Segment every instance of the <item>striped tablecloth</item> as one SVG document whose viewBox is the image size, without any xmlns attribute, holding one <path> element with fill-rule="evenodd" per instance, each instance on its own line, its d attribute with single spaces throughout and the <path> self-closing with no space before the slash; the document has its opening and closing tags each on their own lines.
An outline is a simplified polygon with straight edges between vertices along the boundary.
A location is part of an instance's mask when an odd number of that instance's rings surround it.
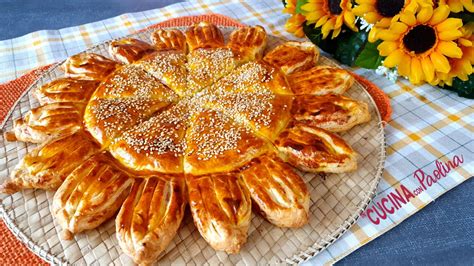
<svg viewBox="0 0 474 266">
<path fill-rule="evenodd" d="M 383 177 L 373 202 L 354 226 L 343 237 L 309 262 L 323 264 L 336 261 L 392 228 L 427 205 L 442 194 L 471 177 L 474 172 L 474 101 L 462 98 L 451 92 L 433 87 L 429 85 L 414 86 L 403 80 L 393 83 L 369 70 L 355 69 L 356 73 L 369 79 L 385 91 L 390 98 L 393 110 L 392 120 L 386 125 L 387 155 Z M 159 9 L 124 15 L 101 21 L 60 30 L 35 32 L 15 39 L 0 41 L 0 83 L 14 79 L 34 69 L 63 59 L 104 41 L 126 35 L 151 25 L 176 17 L 209 13 L 219 13 L 235 19 L 245 24 L 264 26 L 269 33 L 291 39 L 296 39 L 283 29 L 287 16 L 281 13 L 281 1 L 213 1 L 180 3 Z"/>
</svg>

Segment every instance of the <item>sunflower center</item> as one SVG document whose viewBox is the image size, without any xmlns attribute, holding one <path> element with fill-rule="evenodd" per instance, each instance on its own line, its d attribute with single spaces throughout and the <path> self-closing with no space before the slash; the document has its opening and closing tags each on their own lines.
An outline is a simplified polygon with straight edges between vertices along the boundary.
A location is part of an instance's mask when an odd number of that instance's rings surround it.
<svg viewBox="0 0 474 266">
<path fill-rule="evenodd" d="M 432 27 L 425 25 L 417 25 L 410 30 L 403 38 L 403 43 L 407 50 L 415 52 L 417 54 L 422 53 L 427 51 L 433 47 L 436 41 L 436 35 L 435 31 Z"/>
<path fill-rule="evenodd" d="M 402 9 L 405 4 L 405 0 L 377 0 L 376 3 L 376 8 L 379 14 L 385 17 L 392 17 L 399 13 Z"/>
<path fill-rule="evenodd" d="M 331 14 L 336 15 L 337 15 L 341 14 L 342 10 L 342 8 L 340 6 L 341 0 L 328 0 L 328 4 L 329 8 Z"/>
</svg>

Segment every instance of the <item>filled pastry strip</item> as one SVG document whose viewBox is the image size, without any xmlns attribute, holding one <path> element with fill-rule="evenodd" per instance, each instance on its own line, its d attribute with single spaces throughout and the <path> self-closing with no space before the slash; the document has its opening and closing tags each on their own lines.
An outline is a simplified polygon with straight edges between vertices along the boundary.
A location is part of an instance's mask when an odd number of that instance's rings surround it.
<svg viewBox="0 0 474 266">
<path fill-rule="evenodd" d="M 256 26 L 252 27 L 243 27 L 235 30 L 231 33 L 227 47 L 231 49 L 239 65 L 250 61 L 258 60 L 262 59 L 264 50 L 265 50 L 267 43 L 267 36 L 264 28 L 260 26 Z"/>
<path fill-rule="evenodd" d="M 238 253 L 241 248 L 246 241 L 251 215 L 251 203 L 249 191 L 238 179 L 237 174 L 228 173 L 200 176 L 186 176 L 190 207 L 194 222 L 201 235 L 215 250 L 222 251 L 229 253 Z"/>
<path fill-rule="evenodd" d="M 133 184 L 133 179 L 129 175 L 119 168 L 114 159 L 106 152 L 102 152 L 91 157 L 71 172 L 56 192 L 53 199 L 52 212 L 55 218 L 64 231 L 64 239 L 71 239 L 73 235 L 86 230 L 94 229 L 113 216 L 118 210 L 129 193 L 129 187 Z"/>
<path fill-rule="evenodd" d="M 306 70 L 315 66 L 319 58 L 319 50 L 313 43 L 309 42 L 302 42 L 290 41 L 285 43 L 278 46 L 266 54 L 263 59 L 267 62 L 283 71 L 284 74 L 289 75 L 289 74 Z"/>
<path fill-rule="evenodd" d="M 33 92 L 33 94 L 38 101 L 42 105 L 59 102 L 87 103 L 90 97 L 99 84 L 99 81 L 93 80 L 83 80 L 72 78 L 61 78 L 55 80 L 40 87 Z"/>
<path fill-rule="evenodd" d="M 342 94 L 352 86 L 354 82 L 353 76 L 346 70 L 334 67 L 326 66 L 316 66 L 308 70 L 291 74 L 288 77 L 288 81 L 293 91 L 297 95 L 302 95 L 306 94 L 315 95 Z"/>
<path fill-rule="evenodd" d="M 81 53 L 70 57 L 66 60 L 62 66 L 66 77 L 70 77 L 74 78 L 90 80 L 102 80 L 122 65 L 115 61 L 109 59 L 101 55 L 93 53 Z"/>
<path fill-rule="evenodd" d="M 308 217 L 310 198 L 308 190 L 304 181 L 293 169 L 279 158 L 274 155 L 264 155 L 253 160 L 240 174 L 243 182 L 250 192 L 251 198 L 265 218 L 276 226 L 283 227 L 300 227 L 304 225 L 308 222 Z"/>
<path fill-rule="evenodd" d="M 182 175 L 174 176 L 158 174 L 144 178 L 136 178 L 132 187 L 129 195 L 123 204 L 116 218 L 116 231 L 119 244 L 123 251 L 129 256 L 138 264 L 150 264 L 154 262 L 166 248 L 175 236 L 183 218 L 187 201 L 185 192 L 185 181 Z"/>
<path fill-rule="evenodd" d="M 209 22 L 202 21 L 193 25 L 193 26 L 189 27 L 185 33 L 186 41 L 189 48 L 190 52 L 202 48 L 219 48 L 224 47 L 224 37 L 222 33 L 219 28 L 215 25 Z"/>
<path fill-rule="evenodd" d="M 109 43 L 109 53 L 115 61 L 121 62 L 125 64 L 130 64 L 140 59 L 146 55 L 154 52 L 156 50 L 152 45 L 140 40 L 133 38 L 123 38 L 125 39 L 116 40 Z"/>
<path fill-rule="evenodd" d="M 355 100 L 341 95 L 331 95 L 318 96 L 312 95 L 304 95 L 296 96 L 295 100 L 293 103 L 292 114 L 294 119 L 309 126 L 318 127 L 333 132 L 339 132 L 348 130 L 357 125 L 370 121 L 370 114 L 368 109 L 368 105 L 364 102 Z"/>
<path fill-rule="evenodd" d="M 316 127 L 311 127 L 301 124 L 292 125 L 280 134 L 274 143 L 277 147 L 279 152 L 279 156 L 292 165 L 303 171 L 310 172 L 342 173 L 356 170 L 357 166 L 357 155 L 349 145 L 341 138 L 335 134 Z"/>
<path fill-rule="evenodd" d="M 85 103 L 59 102 L 57 103 L 51 103 L 32 109 L 26 113 L 24 117 L 14 121 L 12 131 L 6 132 L 5 136 L 7 140 L 12 141 L 16 140 L 25 142 L 40 143 L 53 139 L 69 135 L 83 128 L 82 121 L 82 116 L 84 112 Z"/>
<path fill-rule="evenodd" d="M 161 51 L 166 50 L 175 50 L 181 52 L 185 54 L 187 50 L 186 38 L 184 34 L 180 30 L 168 29 L 158 29 L 151 34 L 151 39 L 156 49 Z"/>
<path fill-rule="evenodd" d="M 33 149 L 24 157 L 20 161 L 11 174 L 11 179 L 2 184 L 0 188 L 0 192 L 11 194 L 22 189 L 31 188 L 37 189 L 54 190 L 58 188 L 69 174 L 79 165 L 92 155 L 98 153 L 100 149 L 99 145 L 94 141 L 90 135 L 82 131 L 79 131 L 66 137 L 49 141 Z"/>
</svg>

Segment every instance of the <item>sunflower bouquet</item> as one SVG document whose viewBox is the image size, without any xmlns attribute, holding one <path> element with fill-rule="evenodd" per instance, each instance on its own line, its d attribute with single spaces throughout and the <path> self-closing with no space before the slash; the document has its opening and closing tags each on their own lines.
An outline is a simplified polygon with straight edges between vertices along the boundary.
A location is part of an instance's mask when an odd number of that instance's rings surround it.
<svg viewBox="0 0 474 266">
<path fill-rule="evenodd" d="M 473 72 L 474 56 L 474 0 L 285 0 L 283 12 L 291 15 L 285 26 L 287 31 L 298 37 L 306 36 L 323 50 L 344 64 L 372 69 L 392 80 L 396 80 L 400 76 L 407 78 L 413 84 L 426 83 L 457 91 L 460 96 L 474 98 L 474 76 Z"/>
</svg>

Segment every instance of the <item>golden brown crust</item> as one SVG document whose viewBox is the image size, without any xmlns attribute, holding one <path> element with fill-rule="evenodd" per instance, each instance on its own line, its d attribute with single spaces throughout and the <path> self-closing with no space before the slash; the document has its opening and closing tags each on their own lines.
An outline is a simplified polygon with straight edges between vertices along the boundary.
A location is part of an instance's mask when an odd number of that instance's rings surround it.
<svg viewBox="0 0 474 266">
<path fill-rule="evenodd" d="M 190 52 L 200 48 L 217 48 L 224 47 L 224 38 L 222 33 L 218 27 L 212 23 L 203 21 L 195 24 L 187 29 L 186 34 L 185 32 L 186 37 L 186 41 Z"/>
<path fill-rule="evenodd" d="M 229 41 L 227 45 L 232 51 L 236 57 L 239 63 L 245 63 L 250 61 L 262 59 L 263 53 L 266 47 L 267 41 L 267 36 L 264 28 L 258 25 L 253 27 L 245 27 L 239 28 L 233 31 L 230 36 Z"/>
<path fill-rule="evenodd" d="M 268 151 L 270 147 L 266 141 L 253 135 L 249 129 L 237 124 L 229 118 L 220 112 L 206 109 L 195 114 L 191 119 L 190 125 L 186 133 L 186 155 L 184 161 L 184 170 L 187 174 L 198 175 L 220 172 L 228 172 L 244 165 L 252 159 Z"/>
<path fill-rule="evenodd" d="M 327 66 L 317 66 L 308 70 L 292 74 L 288 76 L 288 80 L 293 91 L 296 95 L 302 95 L 306 94 L 315 95 L 338 94 L 342 94 L 354 84 L 354 77 L 347 71 L 343 69 Z"/>
<path fill-rule="evenodd" d="M 146 55 L 154 52 L 155 48 L 151 45 L 143 41 L 137 39 L 131 38 L 123 38 L 125 39 L 116 40 L 109 43 L 109 54 L 117 61 L 121 62 L 125 64 L 130 64 L 140 59 Z"/>
<path fill-rule="evenodd" d="M 136 178 L 129 195 L 123 204 L 116 219 L 116 223 L 117 239 L 122 250 L 138 264 L 152 264 L 166 248 L 174 237 L 181 223 L 187 202 L 185 194 L 186 190 L 184 176 L 155 175 L 144 178 Z"/>
<path fill-rule="evenodd" d="M 133 97 L 128 98 L 113 98 L 109 99 L 105 98 L 99 98 L 90 101 L 86 108 L 84 115 L 84 123 L 86 128 L 98 142 L 104 146 L 108 146 L 112 141 L 128 129 L 139 123 L 144 121 L 154 113 L 170 104 L 169 102 L 145 98 Z"/>
<path fill-rule="evenodd" d="M 251 215 L 251 202 L 249 192 L 238 179 L 236 174 L 229 173 L 225 174 L 217 174 L 197 177 L 188 175 L 186 178 L 187 183 L 190 207 L 194 222 L 201 235 L 215 250 L 224 251 L 228 253 L 238 253 L 242 246 L 246 241 Z"/>
<path fill-rule="evenodd" d="M 357 167 L 357 155 L 347 143 L 341 138 L 335 134 L 316 127 L 312 128 L 302 124 L 296 124 L 283 131 L 275 142 L 279 152 L 279 156 L 292 165 L 306 172 L 317 172 L 340 173 L 354 171 Z"/>
<path fill-rule="evenodd" d="M 151 34 L 151 38 L 152 42 L 157 50 L 176 50 L 181 52 L 185 54 L 187 50 L 186 39 L 185 35 L 179 30 L 169 29 L 158 29 Z"/>
<path fill-rule="evenodd" d="M 300 227 L 306 224 L 308 220 L 310 197 L 307 187 L 303 180 L 293 169 L 280 159 L 274 155 L 265 155 L 253 160 L 246 169 L 240 173 L 243 183 L 249 190 L 254 203 L 256 203 L 263 216 L 273 224 L 280 227 Z"/>
<path fill-rule="evenodd" d="M 133 179 L 118 167 L 114 159 L 106 152 L 102 152 L 93 156 L 87 160 L 70 173 L 54 195 L 52 210 L 53 215 L 68 236 L 87 230 L 94 229 L 111 217 L 117 212 L 128 194 L 128 188 L 132 185 Z"/>
<path fill-rule="evenodd" d="M 78 130 L 82 129 L 82 115 L 86 104 L 80 103 L 58 102 L 60 103 L 53 103 L 34 108 L 27 112 L 25 116 L 22 118 L 15 120 L 12 131 L 6 134 L 10 134 L 9 141 L 15 140 L 36 143 L 41 143 L 53 139 L 70 135 Z"/>
<path fill-rule="evenodd" d="M 341 95 L 326 95 L 322 96 L 306 95 L 299 95 L 301 96 L 296 96 L 292 110 L 292 115 L 295 120 L 312 127 L 318 127 L 333 132 L 342 132 L 350 129 L 356 125 L 370 121 L 370 114 L 368 109 L 368 105 L 364 102 L 355 100 Z"/>
<path fill-rule="evenodd" d="M 62 66 L 66 77 L 70 77 L 74 78 L 90 80 L 102 80 L 104 79 L 119 67 L 122 65 L 101 55 L 93 53 L 82 53 L 70 57 L 66 60 Z"/>
<path fill-rule="evenodd" d="M 114 156 L 124 165 L 139 172 L 183 173 L 183 156 L 185 144 L 184 135 L 186 131 L 185 116 L 189 111 L 178 104 L 172 106 L 163 112 L 152 117 L 148 120 L 130 129 L 123 134 L 111 145 L 109 149 Z"/>
<path fill-rule="evenodd" d="M 314 66 L 317 62 L 319 58 L 319 50 L 313 43 L 309 42 L 300 42 L 290 41 L 278 46 L 271 51 L 265 55 L 264 60 L 269 63 L 280 69 L 287 75 L 295 72 L 302 71 L 306 70 Z"/>
<path fill-rule="evenodd" d="M 163 51 L 159 51 L 144 58 L 136 63 L 145 69 L 149 73 L 155 77 L 171 89 L 177 94 L 182 97 L 188 94 L 187 83 L 187 71 L 186 64 L 187 58 L 185 54 L 180 51 L 170 50 Z"/>
<path fill-rule="evenodd" d="M 0 188 L 0 192 L 11 194 L 23 189 L 32 188 L 36 189 L 55 190 L 61 185 L 63 181 L 75 168 L 92 155 L 99 152 L 100 148 L 98 144 L 92 140 L 92 136 L 82 131 L 80 131 L 72 135 L 62 138 L 49 141 L 33 149 L 24 157 L 20 161 L 11 175 L 11 179 L 2 184 Z"/>
<path fill-rule="evenodd" d="M 86 104 L 92 94 L 99 84 L 99 82 L 94 80 L 82 80 L 71 78 L 61 78 L 55 80 L 40 87 L 33 92 L 34 95 L 41 105 L 48 104 L 48 103 L 65 102 L 82 103 Z"/>
<path fill-rule="evenodd" d="M 121 98 L 136 97 L 160 100 L 164 102 L 172 102 L 177 100 L 178 96 L 171 90 L 164 85 L 152 75 L 148 73 L 139 65 L 131 64 L 133 65 L 127 65 L 119 69 L 112 74 L 103 82 L 101 84 L 93 94 L 92 99 L 99 98 Z"/>
</svg>

